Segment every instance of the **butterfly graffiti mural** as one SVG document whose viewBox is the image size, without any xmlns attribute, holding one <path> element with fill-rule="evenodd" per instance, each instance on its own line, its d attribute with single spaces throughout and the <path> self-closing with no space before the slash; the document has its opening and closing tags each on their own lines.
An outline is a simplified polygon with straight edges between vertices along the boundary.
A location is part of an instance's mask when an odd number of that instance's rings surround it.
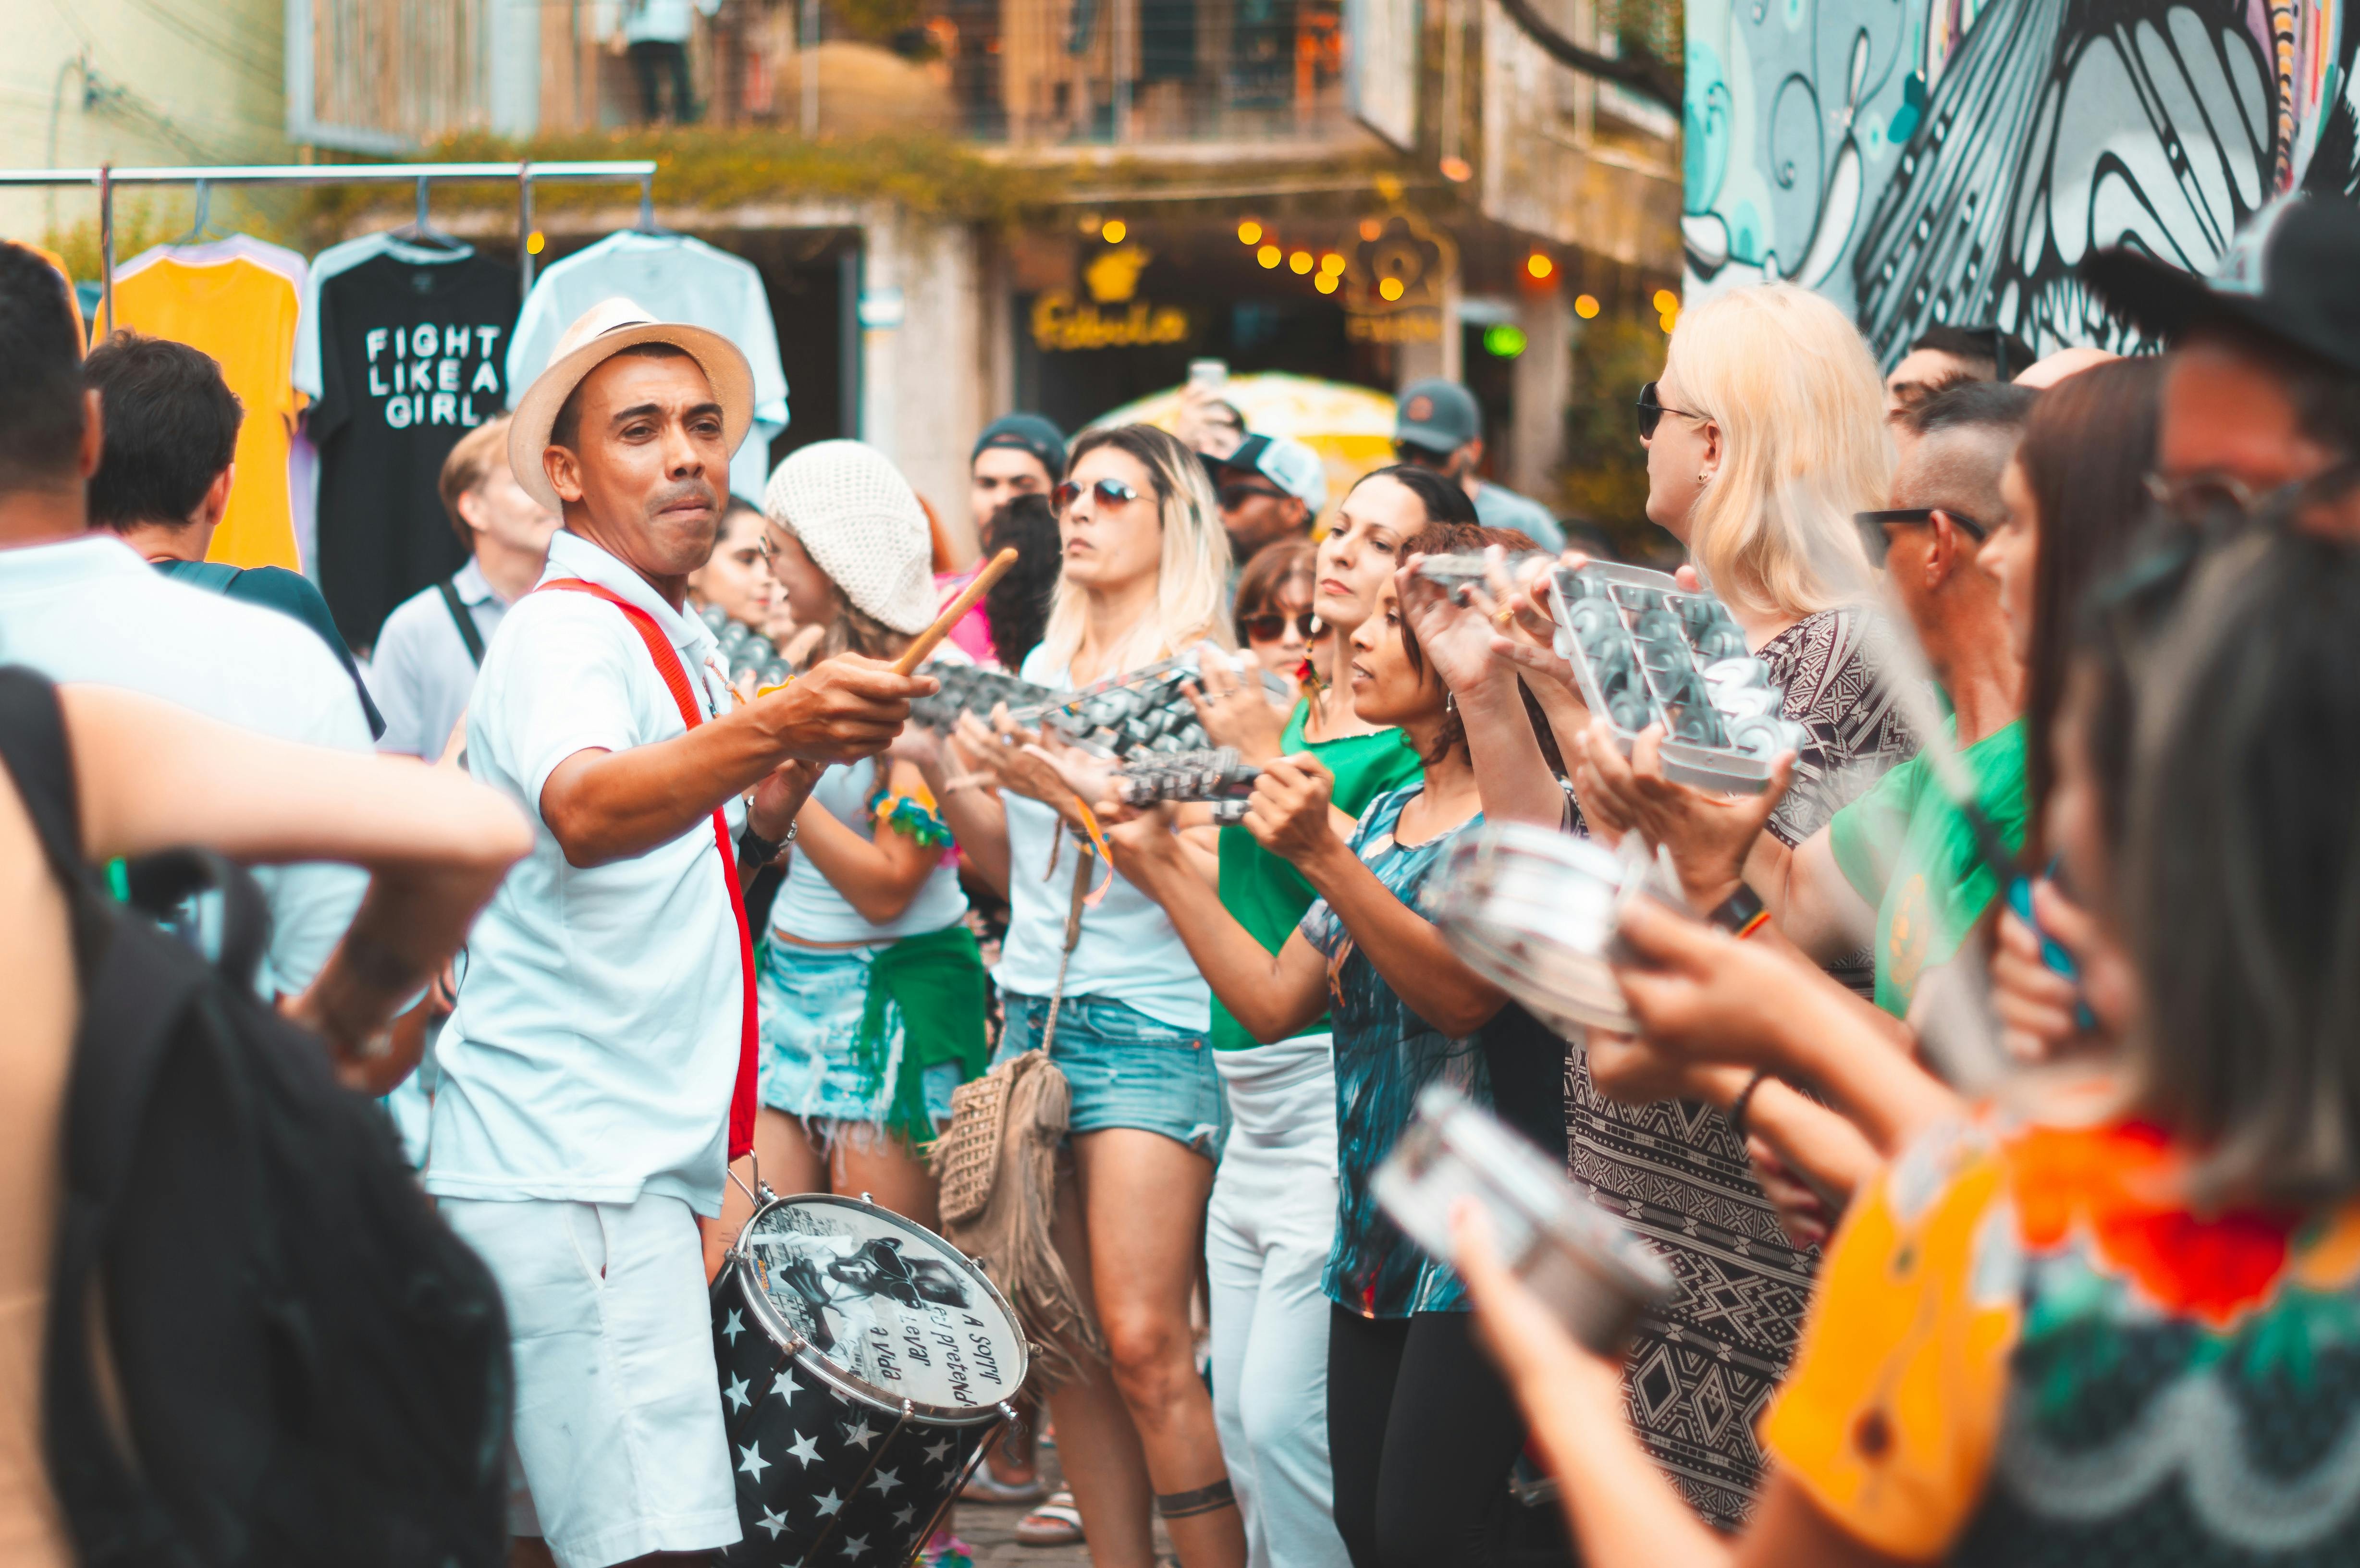
<svg viewBox="0 0 2360 1568">
<path fill-rule="evenodd" d="M 1850 311 L 1888 365 L 1929 325 L 1998 323 L 2046 352 L 2073 343 L 2126 350 L 2145 346 L 2080 287 L 2073 269 L 2092 248 L 2126 244 L 2191 269 L 2211 263 L 2250 213 L 2291 186 L 2350 198 L 2360 184 L 2351 65 L 2360 29 L 2346 25 L 2347 0 L 1688 0 L 1683 234 L 1690 299 L 1741 284 L 1782 278 L 1823 291 Z"/>
</svg>

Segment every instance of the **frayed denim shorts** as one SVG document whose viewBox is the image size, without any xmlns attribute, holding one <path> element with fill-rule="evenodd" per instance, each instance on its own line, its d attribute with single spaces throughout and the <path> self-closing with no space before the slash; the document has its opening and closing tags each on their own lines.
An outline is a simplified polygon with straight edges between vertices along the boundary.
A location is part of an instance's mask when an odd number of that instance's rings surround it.
<svg viewBox="0 0 2360 1568">
<path fill-rule="evenodd" d="M 1207 1031 L 1180 1029 L 1111 998 L 1067 996 L 1061 1006 L 1050 1056 L 1068 1079 L 1071 1092 L 1070 1135 L 1120 1127 L 1157 1132 L 1218 1162 L 1228 1131 L 1228 1105 Z M 1048 1016 L 1050 999 L 1001 989 L 1005 1026 L 996 1061 L 1006 1061 L 1037 1044 Z"/>
<path fill-rule="evenodd" d="M 888 1055 L 875 1082 L 869 1082 L 855 1054 L 877 950 L 873 948 L 816 949 L 768 939 L 756 985 L 759 1009 L 759 1098 L 763 1105 L 803 1119 L 878 1124 L 889 1113 L 906 1039 L 898 1005 L 889 1003 L 886 1018 Z M 961 1081 L 958 1064 L 945 1062 L 927 1068 L 923 1081 L 927 1108 L 938 1127 L 948 1125 L 951 1095 Z"/>
</svg>

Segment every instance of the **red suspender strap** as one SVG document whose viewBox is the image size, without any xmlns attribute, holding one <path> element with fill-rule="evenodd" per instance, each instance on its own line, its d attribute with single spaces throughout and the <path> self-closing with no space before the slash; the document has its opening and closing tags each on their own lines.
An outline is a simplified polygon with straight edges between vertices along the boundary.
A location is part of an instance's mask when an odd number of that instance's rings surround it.
<svg viewBox="0 0 2360 1568">
<path fill-rule="evenodd" d="M 751 1150 L 756 1109 L 758 1018 L 754 961 L 748 924 L 738 883 L 738 869 L 723 810 L 716 809 L 711 819 L 729 905 L 737 922 L 742 979 L 742 1003 L 740 1056 L 729 1113 L 728 1158 L 733 1161 Z M 587 593 L 618 607 L 639 636 L 678 707 L 685 726 L 693 731 L 703 721 L 700 707 L 678 654 L 656 620 L 647 612 L 603 586 L 577 578 L 560 578 L 541 584 L 534 591 L 563 590 Z"/>
</svg>

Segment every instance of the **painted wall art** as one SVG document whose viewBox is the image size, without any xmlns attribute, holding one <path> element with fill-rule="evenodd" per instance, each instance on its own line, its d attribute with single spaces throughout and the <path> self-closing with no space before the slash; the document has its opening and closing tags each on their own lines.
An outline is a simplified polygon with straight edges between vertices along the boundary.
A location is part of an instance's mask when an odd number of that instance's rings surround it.
<svg viewBox="0 0 2360 1568">
<path fill-rule="evenodd" d="M 2248 215 L 2293 187 L 2352 197 L 2360 177 L 2355 166 L 2353 0 L 1688 0 L 1683 235 L 1690 299 L 1742 284 L 1784 278 L 1823 291 L 1851 312 L 1888 365 L 1928 325 L 1998 323 L 2046 351 L 2074 343 L 2129 350 L 2146 345 L 2092 300 L 2073 269 L 2092 248 L 2128 244 L 2191 269 L 2209 265 Z"/>
</svg>

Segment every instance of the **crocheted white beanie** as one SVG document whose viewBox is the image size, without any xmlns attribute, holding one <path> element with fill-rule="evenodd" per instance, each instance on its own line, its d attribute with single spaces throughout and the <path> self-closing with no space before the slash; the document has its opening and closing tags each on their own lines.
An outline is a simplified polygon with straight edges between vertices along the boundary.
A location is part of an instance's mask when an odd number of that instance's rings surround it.
<svg viewBox="0 0 2360 1568">
<path fill-rule="evenodd" d="M 855 440 L 827 440 L 799 449 L 779 464 L 765 488 L 763 508 L 770 520 L 796 538 L 814 562 L 841 589 L 853 605 L 897 632 L 916 633 L 930 624 L 938 609 L 932 574 L 933 545 L 926 516 L 910 485 L 879 450 Z"/>
</svg>

